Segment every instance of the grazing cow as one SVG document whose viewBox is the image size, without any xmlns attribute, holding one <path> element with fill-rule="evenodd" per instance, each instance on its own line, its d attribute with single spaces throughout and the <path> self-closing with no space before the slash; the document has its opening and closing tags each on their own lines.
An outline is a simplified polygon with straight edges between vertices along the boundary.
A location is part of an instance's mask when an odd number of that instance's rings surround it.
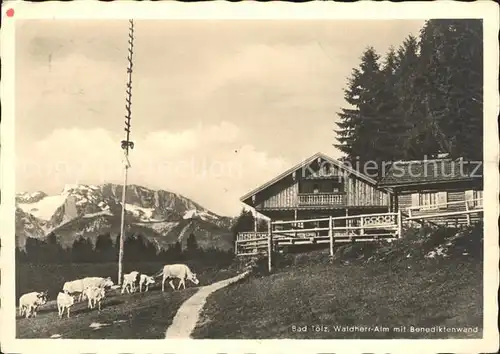
<svg viewBox="0 0 500 354">
<path fill-rule="evenodd" d="M 89 286 L 91 287 L 87 287 L 84 291 L 84 295 L 87 297 L 88 301 L 88 308 L 92 309 L 95 308 L 96 303 L 98 306 L 98 310 L 101 311 L 101 303 L 103 299 L 104 301 L 105 295 L 105 289 L 101 287 L 93 286 Z"/>
<path fill-rule="evenodd" d="M 151 285 L 155 284 L 155 281 L 153 277 L 152 276 L 148 276 L 144 274 L 142 274 L 141 273 L 140 278 L 139 289 L 141 293 L 142 291 L 142 287 L 145 286 L 145 291 L 147 292 L 149 289 L 149 285 Z"/>
<path fill-rule="evenodd" d="M 45 304 L 47 301 L 47 291 L 43 292 L 32 292 L 22 295 L 19 300 L 19 310 L 20 316 L 25 315 L 27 319 L 32 314 L 35 318 L 37 314 L 38 307 Z"/>
<path fill-rule="evenodd" d="M 139 277 L 139 272 L 135 271 L 132 271 L 132 272 L 128 274 L 124 274 L 123 279 L 122 292 L 121 290 L 122 295 L 126 289 L 128 293 L 135 292 L 136 290 L 136 284 L 138 283 Z"/>
<path fill-rule="evenodd" d="M 180 288 L 182 284 L 186 289 L 185 282 L 186 278 L 196 285 L 199 284 L 196 274 L 191 271 L 187 265 L 183 264 L 174 264 L 172 265 L 165 265 L 162 271 L 163 276 L 162 283 L 162 291 L 164 291 L 164 287 L 166 279 L 171 279 L 169 282 L 170 286 L 175 290 L 173 282 L 174 278 L 180 279 L 179 284 L 177 289 L 181 289 Z"/>
<path fill-rule="evenodd" d="M 103 288 L 112 287 L 114 284 L 110 277 L 106 278 L 98 277 L 89 277 L 85 278 L 72 281 L 66 282 L 63 287 L 63 292 L 71 295 L 77 293 L 79 293 L 78 301 L 82 301 L 84 296 L 83 292 L 87 287 L 92 286 L 102 287 Z"/>
<path fill-rule="evenodd" d="M 74 304 L 74 297 L 68 294 L 60 291 L 57 297 L 57 305 L 59 318 L 62 318 L 65 309 L 67 312 L 67 316 L 69 319 L 70 315 L 70 309 Z"/>
</svg>

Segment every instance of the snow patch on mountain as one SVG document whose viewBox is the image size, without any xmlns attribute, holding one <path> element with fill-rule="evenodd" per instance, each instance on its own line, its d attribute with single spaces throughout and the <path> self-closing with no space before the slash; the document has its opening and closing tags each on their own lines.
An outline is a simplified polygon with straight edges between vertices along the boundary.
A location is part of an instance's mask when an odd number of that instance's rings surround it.
<svg viewBox="0 0 500 354">
<path fill-rule="evenodd" d="M 38 201 L 46 197 L 45 193 L 41 191 L 38 191 L 30 193 L 28 192 L 20 193 L 16 195 L 16 199 L 17 203 L 33 203 Z"/>
<path fill-rule="evenodd" d="M 152 208 L 148 208 L 142 207 L 132 204 L 126 203 L 125 206 L 127 211 L 131 212 L 133 215 L 139 218 L 144 221 L 154 221 L 153 216 L 154 209 Z"/>
<path fill-rule="evenodd" d="M 161 233 L 168 233 L 172 230 L 177 226 L 179 225 L 179 223 L 174 221 L 164 221 L 162 222 L 137 222 L 136 225 L 148 227 L 149 228 L 156 232 Z"/>
<path fill-rule="evenodd" d="M 97 186 L 92 185 L 76 184 L 66 184 L 63 190 L 62 194 L 69 193 L 72 191 L 88 191 L 86 192 L 97 191 L 101 189 Z"/>
<path fill-rule="evenodd" d="M 217 220 L 219 219 L 215 216 L 209 213 L 195 209 L 187 210 L 184 214 L 183 219 L 191 219 L 197 217 L 201 218 L 203 220 L 208 221 L 213 220 Z"/>
<path fill-rule="evenodd" d="M 86 214 L 82 217 L 86 218 L 90 218 L 98 216 L 113 216 L 113 214 L 108 210 L 104 210 L 104 211 L 93 213 Z"/>
</svg>

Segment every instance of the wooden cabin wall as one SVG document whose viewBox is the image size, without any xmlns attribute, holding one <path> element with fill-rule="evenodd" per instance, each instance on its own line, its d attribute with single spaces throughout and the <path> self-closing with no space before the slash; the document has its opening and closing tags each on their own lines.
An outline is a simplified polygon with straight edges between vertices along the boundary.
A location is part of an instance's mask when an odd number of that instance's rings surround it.
<svg viewBox="0 0 500 354">
<path fill-rule="evenodd" d="M 266 194 L 261 196 L 264 200 L 257 204 L 257 208 L 271 208 L 282 207 L 286 208 L 288 207 L 292 208 L 297 206 L 298 184 L 298 180 L 295 181 L 291 178 L 285 178 L 284 180 L 270 188 L 266 192 Z"/>
<path fill-rule="evenodd" d="M 455 204 L 447 205 L 446 210 L 451 212 L 454 211 L 461 211 L 465 210 L 465 192 L 464 190 L 453 190 L 451 191 L 447 191 L 447 202 L 464 202 L 464 203 L 459 203 Z M 398 196 L 399 209 L 405 209 L 413 206 L 412 203 L 412 194 L 403 194 Z M 429 210 L 425 213 L 434 212 L 431 210 Z M 439 209 L 442 210 L 442 208 Z"/>
<path fill-rule="evenodd" d="M 349 178 L 345 181 L 344 188 L 346 195 L 346 206 L 388 206 L 388 199 L 385 193 L 362 181 L 355 178 Z M 283 181 L 270 188 L 263 194 L 259 197 L 260 201 L 257 201 L 257 208 L 277 208 L 275 207 L 292 208 L 298 206 L 298 180 L 294 181 L 290 178 Z"/>
<path fill-rule="evenodd" d="M 386 197 L 387 193 L 379 190 L 367 183 L 355 177 L 350 177 L 352 178 L 348 178 L 345 184 L 345 191 L 347 195 L 347 206 L 388 206 L 388 198 Z"/>
</svg>

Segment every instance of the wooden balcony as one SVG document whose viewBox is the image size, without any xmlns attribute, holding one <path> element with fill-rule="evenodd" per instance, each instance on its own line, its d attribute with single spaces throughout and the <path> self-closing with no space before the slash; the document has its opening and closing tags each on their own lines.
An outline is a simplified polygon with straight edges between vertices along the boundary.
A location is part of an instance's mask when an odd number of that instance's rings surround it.
<svg viewBox="0 0 500 354">
<path fill-rule="evenodd" d="M 329 206 L 331 205 L 336 206 L 345 206 L 346 195 L 343 193 L 298 193 L 298 206 Z"/>
<path fill-rule="evenodd" d="M 241 232 L 237 234 L 237 241 L 257 240 L 260 239 L 267 239 L 268 235 L 268 233 L 266 232 L 255 232 L 251 231 L 249 232 Z"/>
</svg>

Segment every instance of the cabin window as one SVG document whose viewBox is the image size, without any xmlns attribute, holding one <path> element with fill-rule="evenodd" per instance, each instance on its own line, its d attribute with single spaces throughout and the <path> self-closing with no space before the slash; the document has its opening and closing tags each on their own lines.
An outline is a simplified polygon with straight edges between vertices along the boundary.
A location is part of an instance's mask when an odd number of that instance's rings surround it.
<svg viewBox="0 0 500 354">
<path fill-rule="evenodd" d="M 299 193 L 303 193 L 307 194 L 312 193 L 316 194 L 321 193 L 339 193 L 343 192 L 343 186 L 342 182 L 337 181 L 325 180 L 321 180 L 319 181 L 304 181 L 299 184 Z"/>
<path fill-rule="evenodd" d="M 416 193 L 412 195 L 412 206 L 416 207 L 417 206 L 421 207 L 421 209 L 442 209 L 446 208 L 447 198 L 447 192 L 426 192 L 422 193 Z"/>
<path fill-rule="evenodd" d="M 339 182 L 332 182 L 331 185 L 331 192 L 336 193 L 338 193 L 342 191 L 342 184 Z"/>
<path fill-rule="evenodd" d="M 419 205 L 425 208 L 429 208 L 429 209 L 437 204 L 438 199 L 437 197 L 437 193 L 421 193 L 420 196 Z"/>
<path fill-rule="evenodd" d="M 331 164 L 324 164 L 322 170 L 323 177 L 324 176 L 328 176 L 332 173 L 332 169 L 330 165 Z"/>
</svg>

